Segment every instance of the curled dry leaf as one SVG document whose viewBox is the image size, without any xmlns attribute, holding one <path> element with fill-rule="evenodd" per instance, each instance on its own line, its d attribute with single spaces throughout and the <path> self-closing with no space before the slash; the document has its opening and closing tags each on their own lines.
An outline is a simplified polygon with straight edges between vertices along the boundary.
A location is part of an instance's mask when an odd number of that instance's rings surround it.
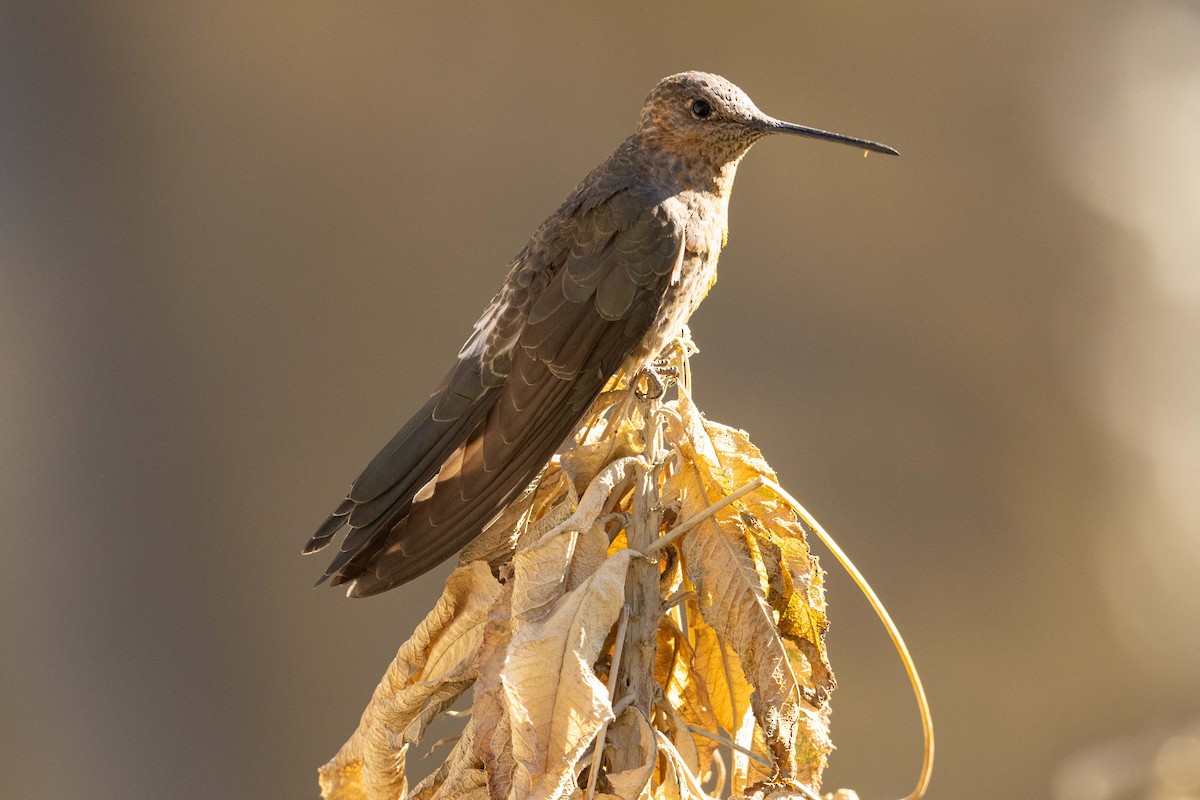
<svg viewBox="0 0 1200 800">
<path fill-rule="evenodd" d="M 592 666 L 620 613 L 629 558 L 627 550 L 610 557 L 588 580 L 562 598 L 542 621 L 524 623 L 513 636 L 500 676 L 510 713 L 513 754 L 516 765 L 511 796 L 517 800 L 528 798 L 561 798 L 571 793 L 576 765 L 602 725 L 614 717 L 606 686 L 597 677 Z"/>
<path fill-rule="evenodd" d="M 818 792 L 828 752 L 829 695 L 835 685 L 823 642 L 827 625 L 821 570 L 809 550 L 803 526 L 789 507 L 767 490 L 752 491 L 716 510 L 711 507 L 756 479 L 776 480 L 775 474 L 744 432 L 704 420 L 683 386 L 673 402 L 646 399 L 614 383 L 560 457 L 465 550 L 437 605 L 398 653 L 349 740 L 320 772 L 321 791 L 327 800 L 587 798 L 706 799 L 732 793 L 759 798 L 774 792 Z M 439 768 L 409 792 L 406 757 L 430 724 L 470 689 L 471 712 L 461 735 Z M 652 542 L 695 514 L 704 517 L 691 529 L 640 554 L 629 551 L 627 541 Z M 688 376 L 687 346 L 676 347 L 679 374 Z M 641 664 L 653 692 L 628 672 Z"/>
<path fill-rule="evenodd" d="M 428 702 L 442 687 L 478 676 L 476 657 L 483 638 L 483 624 L 501 588 L 484 562 L 473 562 L 452 572 L 441 599 L 408 641 L 402 645 L 363 714 L 358 728 L 333 759 L 320 770 L 320 782 L 324 798 L 350 800 L 400 797 L 407 790 L 405 755 L 411 742 L 404 740 L 403 733 L 420 714 Z"/>
</svg>

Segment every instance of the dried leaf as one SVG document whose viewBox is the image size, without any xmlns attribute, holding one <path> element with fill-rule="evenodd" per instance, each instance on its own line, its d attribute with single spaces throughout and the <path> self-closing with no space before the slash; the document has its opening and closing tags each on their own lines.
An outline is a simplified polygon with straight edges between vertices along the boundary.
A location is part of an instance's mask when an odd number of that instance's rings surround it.
<svg viewBox="0 0 1200 800">
<path fill-rule="evenodd" d="M 773 760 L 784 777 L 791 778 L 797 771 L 794 749 L 801 701 L 800 685 L 777 630 L 772 609 L 767 604 L 762 575 L 752 556 L 752 543 L 731 517 L 718 514 L 699 523 L 681 542 L 688 576 L 697 589 L 701 614 L 739 656 L 749 680 L 756 690 L 751 699 L 755 715 L 764 727 Z M 708 439 L 687 406 L 682 406 L 684 422 L 693 439 L 678 444 L 687 462 L 678 473 L 681 501 L 681 515 L 688 518 L 701 512 L 720 497 L 711 497 L 704 478 L 720 468 Z"/>
<path fill-rule="evenodd" d="M 417 785 L 407 796 L 406 800 L 435 800 L 435 798 L 456 798 L 469 795 L 474 796 L 479 777 L 485 774 L 478 759 L 473 756 L 475 733 L 478 728 L 477 722 L 473 717 L 468 722 L 462 734 L 441 766 Z"/>
<path fill-rule="evenodd" d="M 756 717 L 761 720 L 772 746 L 772 754 L 783 773 L 790 776 L 796 769 L 793 751 L 801 694 L 797 679 L 776 628 L 772 611 L 768 605 L 745 538 L 739 530 L 718 524 L 714 517 L 701 522 L 683 541 L 682 547 L 689 577 L 697 589 L 701 614 L 738 655 L 749 680 L 756 690 L 751 699 Z M 686 517 L 698 513 L 710 503 L 698 472 L 694 467 L 680 473 L 684 485 L 682 511 Z"/>
<path fill-rule="evenodd" d="M 362 784 L 362 761 L 355 759 L 346 764 L 338 765 L 331 762 L 321 767 L 318 771 L 318 782 L 322 797 L 326 800 L 366 800 L 368 796 Z"/>
<path fill-rule="evenodd" d="M 430 694 L 420 712 L 408 725 L 404 730 L 400 740 L 409 745 L 418 743 L 422 740 L 429 724 L 438 716 L 455 704 L 461 695 L 475 682 L 472 678 L 443 682 L 435 691 Z"/>
<path fill-rule="evenodd" d="M 607 558 L 609 541 L 603 525 L 598 522 L 585 532 L 581 532 L 577 537 L 569 569 L 564 583 L 568 591 L 575 589 L 594 573 Z"/>
<path fill-rule="evenodd" d="M 754 759 L 746 757 L 745 766 L 739 772 L 739 779 L 735 781 L 734 788 L 735 793 L 741 793 L 751 796 L 755 794 L 755 789 L 761 787 L 774 777 L 774 771 L 769 767 Z M 753 752 L 760 755 L 768 755 L 768 748 L 762 727 L 751 718 L 747 722 L 742 743 Z"/>
<path fill-rule="evenodd" d="M 575 447 L 563 454 L 560 460 L 561 469 L 570 477 L 578 493 L 582 495 L 597 475 L 605 466 L 625 457 L 640 455 L 644 448 L 640 432 L 633 430 L 627 419 L 620 427 L 604 439 Z"/>
<path fill-rule="evenodd" d="M 476 562 L 457 568 L 448 579 L 444 594 L 410 639 L 402 645 L 368 705 L 353 736 L 321 770 L 320 779 L 324 797 L 344 800 L 400 797 L 406 789 L 405 754 L 409 744 L 403 740 L 403 732 L 420 715 L 427 702 L 447 683 L 474 679 L 479 667 L 475 659 L 482 641 L 484 621 L 501 588 L 484 562 Z"/>
<path fill-rule="evenodd" d="M 539 489 L 530 512 L 517 531 L 516 549 L 524 549 L 541 540 L 544 533 L 556 524 L 571 515 L 578 503 L 578 497 L 572 483 L 553 461 L 543 473 L 539 482 Z"/>
<path fill-rule="evenodd" d="M 734 741 L 743 749 L 732 754 L 731 777 L 731 789 L 734 795 L 742 795 L 757 781 L 764 775 L 764 766 L 755 759 L 750 757 L 746 752 L 769 757 L 762 730 L 753 713 L 747 712 L 743 717 L 738 728 L 734 733 Z"/>
<path fill-rule="evenodd" d="M 487 777 L 485 771 L 480 768 L 468 768 L 456 772 L 443 781 L 437 784 L 431 793 L 412 794 L 408 800 L 487 800 Z"/>
<path fill-rule="evenodd" d="M 513 559 L 513 587 L 510 616 L 515 634 L 525 623 L 539 621 L 550 612 L 555 602 L 561 597 L 565 590 L 564 582 L 574 545 L 574 536 L 570 533 L 563 533 L 554 536 L 544 537 L 539 544 L 516 553 Z"/>
<path fill-rule="evenodd" d="M 741 726 L 743 719 L 749 712 L 753 688 L 747 680 L 736 652 L 724 645 L 716 631 L 701 617 L 697 606 L 695 612 L 689 616 L 696 643 L 694 649 L 693 663 L 706 688 L 717 724 L 730 733 L 736 732 Z"/>
<path fill-rule="evenodd" d="M 656 732 L 658 749 L 665 757 L 667 770 L 670 774 L 670 780 L 664 780 L 664 786 L 671 786 L 674 793 L 669 795 L 656 795 L 656 797 L 671 798 L 681 800 L 712 800 L 711 796 L 706 793 L 701 786 L 699 778 L 690 769 L 672 743 L 662 732 Z"/>
<path fill-rule="evenodd" d="M 779 625 L 782 634 L 796 642 L 805 658 L 813 663 L 808 671 L 817 694 L 816 702 L 822 702 L 836 686 L 824 647 L 824 637 L 828 628 L 823 587 L 823 575 L 816 558 L 809 550 L 803 527 L 793 511 L 772 494 L 760 492 L 746 496 L 741 502 L 749 513 L 750 531 L 764 538 L 763 545 L 772 549 L 765 555 L 770 557 L 764 568 L 769 575 L 778 575 L 780 582 L 769 603 L 780 615 Z M 776 482 L 777 477 L 745 432 L 703 419 L 703 425 L 720 465 L 730 478 L 723 488 L 730 491 L 760 476 Z"/>
<path fill-rule="evenodd" d="M 511 732 L 508 722 L 508 709 L 500 678 L 500 674 L 513 631 L 510 618 L 513 585 L 510 581 L 490 612 L 479 656 L 480 674 L 475 686 L 471 723 L 479 733 L 473 740 L 473 755 L 483 766 L 488 777 L 488 791 L 492 800 L 500 800 L 508 795 L 511 788 L 511 775 L 514 765 L 512 757 Z"/>
<path fill-rule="evenodd" d="M 576 764 L 602 725 L 613 718 L 607 690 L 594 674 L 592 666 L 620 612 L 624 596 L 624 583 L 629 561 L 629 550 L 614 555 L 577 589 L 562 596 L 542 621 L 529 621 L 520 626 L 509 646 L 501 678 L 510 713 L 513 755 L 516 762 L 512 795 L 517 800 L 532 797 L 559 798 L 571 793 Z"/>
<path fill-rule="evenodd" d="M 715 743 L 709 739 L 697 741 L 687 728 L 687 724 L 714 732 L 718 724 L 705 682 L 695 667 L 695 654 L 691 645 L 668 617 L 660 621 L 658 646 L 656 652 L 655 679 L 662 689 L 669 720 L 673 725 L 672 739 L 690 767 L 700 775 L 709 769 Z M 677 724 L 671 716 L 679 718 Z"/>
<path fill-rule="evenodd" d="M 595 476 L 570 514 L 565 516 L 558 514 L 541 519 L 530 536 L 530 540 L 536 542 L 565 531 L 584 531 L 592 527 L 603 512 L 614 489 L 632 475 L 635 467 L 641 463 L 641 458 L 629 456 L 619 459 L 609 464 Z"/>
<path fill-rule="evenodd" d="M 722 633 L 741 658 L 750 680 L 757 690 L 752 699 L 756 718 L 763 729 L 771 757 L 783 778 L 818 786 L 827 755 L 833 748 L 828 736 L 828 696 L 835 684 L 824 650 L 825 619 L 819 567 L 808 552 L 802 530 L 792 510 L 772 498 L 753 493 L 734 506 L 724 508 L 686 537 L 682 548 L 698 588 L 706 579 L 719 593 L 701 593 L 701 613 Z M 774 480 L 775 474 L 743 432 L 705 421 L 683 394 L 677 407 L 687 438 L 678 445 L 693 474 L 685 466 L 680 473 L 683 516 L 689 516 L 759 476 Z M 719 575 L 722 557 L 740 568 L 729 572 L 728 579 Z M 790 639 L 785 647 L 781 633 Z M 755 632 L 746 636 L 748 624 Z"/>
<path fill-rule="evenodd" d="M 657 710 L 660 716 L 656 720 L 660 726 L 660 730 L 668 737 L 679 753 L 685 764 L 697 775 L 705 775 L 711 766 L 712 754 L 716 748 L 716 742 L 703 736 L 698 740 L 703 743 L 703 751 L 698 746 L 697 737 L 691 730 L 678 709 L 669 704 L 660 704 Z M 701 760 L 701 752 L 704 752 L 704 761 Z"/>
</svg>

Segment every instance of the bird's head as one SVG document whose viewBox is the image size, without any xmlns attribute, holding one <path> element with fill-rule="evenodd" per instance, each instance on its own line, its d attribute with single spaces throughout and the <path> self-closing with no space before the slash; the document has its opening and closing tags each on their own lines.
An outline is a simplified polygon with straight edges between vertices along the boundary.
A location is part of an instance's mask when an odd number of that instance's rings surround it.
<svg viewBox="0 0 1200 800">
<path fill-rule="evenodd" d="M 778 120 L 761 111 L 744 91 L 723 77 L 709 73 L 690 71 L 669 76 L 661 80 L 648 95 L 641 111 L 639 135 L 648 145 L 668 151 L 683 163 L 702 171 L 710 170 L 718 172 L 726 165 L 734 166 L 754 143 L 770 134 L 787 133 L 849 144 L 858 148 L 896 155 L 897 151 L 885 145 Z"/>
</svg>

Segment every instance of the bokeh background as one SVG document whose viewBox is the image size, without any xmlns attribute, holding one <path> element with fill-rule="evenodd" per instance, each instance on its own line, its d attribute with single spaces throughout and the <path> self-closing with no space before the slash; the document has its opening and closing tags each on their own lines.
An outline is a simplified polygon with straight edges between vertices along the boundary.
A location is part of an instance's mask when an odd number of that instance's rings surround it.
<svg viewBox="0 0 1200 800">
<path fill-rule="evenodd" d="M 660 76 L 691 67 L 725 73 L 775 116 L 889 142 L 904 153 L 894 160 L 808 140 L 768 140 L 741 167 L 720 283 L 695 319 L 697 400 L 712 418 L 748 429 L 783 477 L 855 558 L 897 618 L 925 676 L 939 732 L 931 799 L 1185 797 L 1200 760 L 1200 339 L 1200 6 L 1180 0 L 872 3 L 442 4 L 438 3 L 4 3 L 0 15 L 0 566 L 0 792 L 9 798 L 315 797 L 315 770 L 346 738 L 387 662 L 438 593 L 447 569 L 368 602 L 310 588 L 325 559 L 301 559 L 298 549 L 366 461 L 428 395 L 531 230 L 634 127 L 641 99 Z M 830 568 L 835 752 L 826 787 L 854 786 L 865 799 L 901 796 L 915 779 L 921 744 L 913 700 L 886 636 L 850 583 Z"/>
</svg>

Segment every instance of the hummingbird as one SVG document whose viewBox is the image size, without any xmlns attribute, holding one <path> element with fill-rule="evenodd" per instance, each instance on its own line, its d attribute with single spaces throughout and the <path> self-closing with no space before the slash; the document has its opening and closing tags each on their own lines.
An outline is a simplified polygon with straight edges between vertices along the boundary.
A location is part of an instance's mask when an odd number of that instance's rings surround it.
<svg viewBox="0 0 1200 800">
<path fill-rule="evenodd" d="M 637 375 L 676 337 L 716 280 L 717 261 L 728 235 L 728 206 L 737 166 L 752 145 L 772 134 L 790 134 L 843 143 L 868 151 L 899 155 L 887 145 L 778 120 L 762 112 L 741 89 L 719 75 L 690 71 L 662 78 L 644 101 L 637 130 L 583 179 L 556 211 L 544 221 L 512 261 L 501 289 L 484 311 L 440 387 L 367 465 L 342 501 L 304 547 L 305 554 L 326 548 L 342 528 L 349 529 L 319 583 L 347 584 L 350 597 L 369 596 L 397 587 L 431 570 L 475 538 L 531 482 L 580 423 L 614 374 Z"/>
</svg>

